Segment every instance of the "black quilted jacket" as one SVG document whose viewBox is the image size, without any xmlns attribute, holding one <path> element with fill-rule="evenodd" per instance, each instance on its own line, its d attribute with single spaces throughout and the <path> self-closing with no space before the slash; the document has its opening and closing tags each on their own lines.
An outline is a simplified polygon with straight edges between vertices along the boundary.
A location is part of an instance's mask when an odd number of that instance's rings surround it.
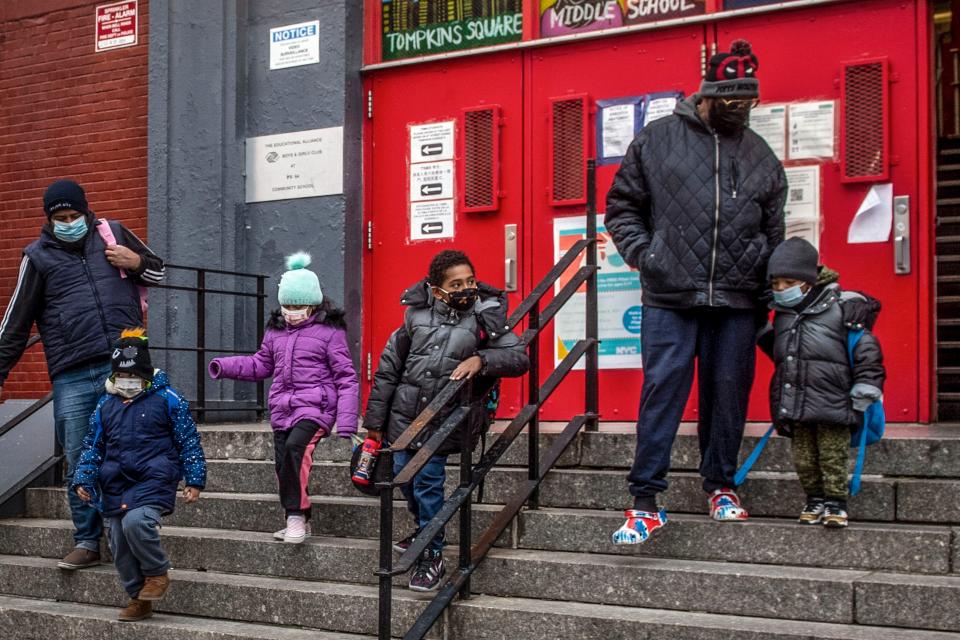
<svg viewBox="0 0 960 640">
<path fill-rule="evenodd" d="M 382 353 L 368 401 L 363 425 L 368 429 L 386 430 L 390 441 L 396 441 L 416 417 L 450 381 L 449 376 L 462 361 L 476 353 L 483 361 L 483 368 L 472 384 L 471 411 L 467 419 L 474 439 L 489 425 L 481 400 L 497 378 L 522 376 L 530 366 L 525 346 L 515 334 L 505 329 L 507 314 L 507 294 L 484 283 L 478 283 L 480 298 L 472 310 L 465 312 L 456 311 L 432 295 L 426 281 L 420 281 L 403 292 L 401 303 L 407 307 L 403 325 L 392 334 Z M 413 449 L 420 448 L 455 409 L 456 403 L 450 402 L 411 444 Z M 460 452 L 461 430 L 455 430 L 438 451 L 440 455 Z"/>
<path fill-rule="evenodd" d="M 770 403 L 772 418 L 782 435 L 791 435 L 793 423 L 819 423 L 856 426 L 863 419 L 855 412 L 850 393 L 855 384 L 871 385 L 882 392 L 885 379 L 882 352 L 876 337 L 866 330 L 854 350 L 852 368 L 847 350 L 848 325 L 846 307 L 865 302 L 864 296 L 857 292 L 841 290 L 837 284 L 831 284 L 809 293 L 809 303 L 796 309 L 775 307 L 773 357 L 776 368 L 770 384 Z"/>
<path fill-rule="evenodd" d="M 762 138 L 749 129 L 736 137 L 718 136 L 697 116 L 696 95 L 679 104 L 674 114 L 645 127 L 630 146 L 607 197 L 605 224 L 625 262 L 641 271 L 644 305 L 676 309 L 709 306 L 749 309 L 763 308 L 759 299 L 766 287 L 766 264 L 773 249 L 784 237 L 783 208 L 787 186 L 782 165 Z"/>
</svg>

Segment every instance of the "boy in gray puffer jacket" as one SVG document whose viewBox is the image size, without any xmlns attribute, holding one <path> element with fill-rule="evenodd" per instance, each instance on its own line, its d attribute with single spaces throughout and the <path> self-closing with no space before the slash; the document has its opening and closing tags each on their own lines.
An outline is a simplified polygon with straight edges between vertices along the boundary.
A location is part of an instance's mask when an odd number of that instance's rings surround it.
<svg viewBox="0 0 960 640">
<path fill-rule="evenodd" d="M 847 525 L 848 472 L 851 431 L 863 421 L 862 412 L 873 402 L 881 398 L 885 374 L 879 341 L 863 324 L 863 309 L 876 302 L 857 292 L 842 291 L 834 278 L 819 278 L 818 252 L 808 241 L 793 237 L 780 244 L 769 259 L 768 275 L 773 291 L 775 316 L 773 324 L 774 339 L 772 356 L 776 367 L 770 386 L 771 414 L 779 432 L 792 438 L 794 464 L 808 501 L 799 518 L 800 524 L 842 527 Z M 852 329 L 865 329 L 854 349 L 852 368 L 847 348 L 848 332 Z"/>
<path fill-rule="evenodd" d="M 507 328 L 507 299 L 503 292 L 477 281 L 472 263 L 462 251 L 444 250 L 431 260 L 428 277 L 408 288 L 401 297 L 401 303 L 407 307 L 403 325 L 392 334 L 382 353 L 368 401 L 363 423 L 370 438 L 395 442 L 419 414 L 452 381 L 474 377 L 470 412 L 466 418 L 472 440 L 471 449 L 489 422 L 484 400 L 499 378 L 522 376 L 530 365 L 524 343 Z M 443 505 L 446 455 L 461 452 L 460 428 L 454 430 L 411 482 L 402 488 L 418 530 L 393 547 L 402 552 L 411 545 L 419 530 L 432 520 Z M 443 536 L 442 530 L 430 543 L 414 569 L 409 585 L 412 590 L 431 591 L 438 588 L 444 572 L 442 556 Z M 412 442 L 409 450 L 394 453 L 394 471 L 399 472 L 461 403 L 450 402 Z"/>
</svg>

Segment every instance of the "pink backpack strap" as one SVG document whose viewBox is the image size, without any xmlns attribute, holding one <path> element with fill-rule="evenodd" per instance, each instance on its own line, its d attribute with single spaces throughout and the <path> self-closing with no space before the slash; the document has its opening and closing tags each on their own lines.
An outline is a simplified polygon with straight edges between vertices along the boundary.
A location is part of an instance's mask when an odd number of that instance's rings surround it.
<svg viewBox="0 0 960 640">
<path fill-rule="evenodd" d="M 104 242 L 108 247 L 117 245 L 118 244 L 114 235 L 111 227 L 106 219 L 100 219 L 96 227 L 99 234 Z M 123 269 L 118 269 L 122 278 L 126 278 L 127 275 Z"/>
</svg>

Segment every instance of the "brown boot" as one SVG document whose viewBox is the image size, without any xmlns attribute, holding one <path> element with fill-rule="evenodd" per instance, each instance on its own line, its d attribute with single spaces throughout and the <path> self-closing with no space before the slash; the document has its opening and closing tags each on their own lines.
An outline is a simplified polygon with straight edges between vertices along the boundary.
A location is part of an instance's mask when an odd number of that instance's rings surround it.
<svg viewBox="0 0 960 640">
<path fill-rule="evenodd" d="M 157 576 L 152 576 L 146 577 L 145 582 L 138 596 L 139 600 L 150 601 L 160 600 L 165 594 L 168 588 L 170 581 L 167 573 Z"/>
<path fill-rule="evenodd" d="M 100 565 L 100 554 L 86 549 L 79 548 L 75 548 L 58 563 L 58 567 L 65 570 L 75 570 Z"/>
<path fill-rule="evenodd" d="M 131 599 L 126 607 L 119 612 L 118 621 L 129 622 L 143 620 L 152 617 L 152 603 L 148 601 L 144 601 L 139 599 Z"/>
</svg>

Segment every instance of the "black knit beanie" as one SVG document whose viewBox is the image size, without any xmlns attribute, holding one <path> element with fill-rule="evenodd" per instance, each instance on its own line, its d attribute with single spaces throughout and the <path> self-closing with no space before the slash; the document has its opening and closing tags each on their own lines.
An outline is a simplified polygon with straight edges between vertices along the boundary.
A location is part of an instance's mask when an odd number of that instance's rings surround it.
<svg viewBox="0 0 960 640">
<path fill-rule="evenodd" d="M 62 209 L 72 209 L 85 214 L 89 212 L 84 190 L 77 182 L 67 179 L 54 181 L 46 190 L 43 198 L 44 210 L 48 218 L 56 211 Z"/>
<path fill-rule="evenodd" d="M 126 330 L 121 334 L 121 338 L 115 343 L 111 358 L 112 372 L 133 374 L 149 382 L 153 380 L 154 369 L 151 363 L 148 345 L 148 339 L 142 328 L 133 330 Z"/>
<path fill-rule="evenodd" d="M 781 243 L 772 253 L 767 267 L 768 281 L 777 278 L 785 278 L 815 284 L 818 277 L 818 266 L 819 258 L 817 249 L 810 242 L 798 237 L 792 237 Z"/>
<path fill-rule="evenodd" d="M 730 53 L 719 53 L 711 57 L 706 75 L 701 83 L 700 96 L 711 98 L 759 98 L 759 82 L 756 76 L 756 72 L 759 66 L 757 58 L 752 52 L 750 43 L 745 40 L 739 40 L 732 42 Z"/>
</svg>

